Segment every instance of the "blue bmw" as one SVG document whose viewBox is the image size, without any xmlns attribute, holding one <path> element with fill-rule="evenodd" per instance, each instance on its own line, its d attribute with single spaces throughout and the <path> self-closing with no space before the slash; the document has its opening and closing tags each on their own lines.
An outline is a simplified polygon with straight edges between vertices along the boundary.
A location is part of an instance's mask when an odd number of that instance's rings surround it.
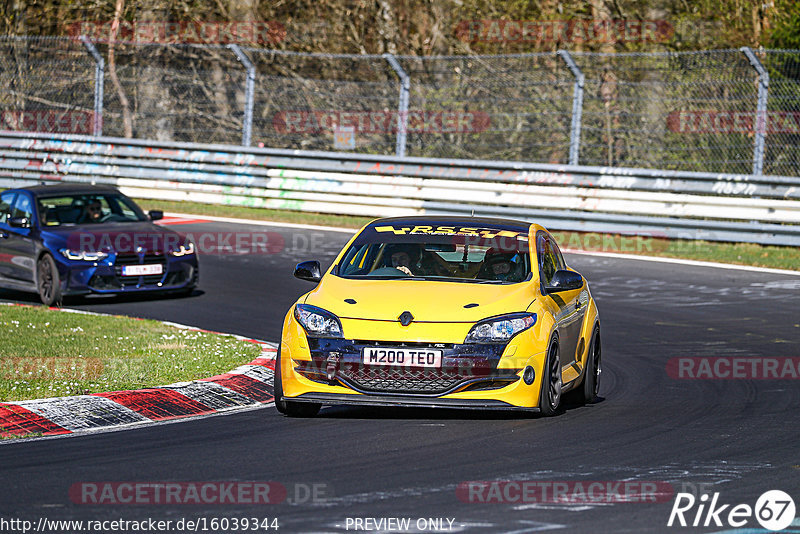
<svg viewBox="0 0 800 534">
<path fill-rule="evenodd" d="M 61 184 L 37 186 L 7 190 L 0 193 L 0 288 L 37 292 L 45 305 L 60 303 L 63 296 L 74 295 L 167 291 L 189 294 L 198 283 L 198 260 L 194 245 L 179 234 L 151 222 L 163 218 L 161 211 L 151 211 L 147 215 L 129 198 L 114 188 L 106 186 Z"/>
</svg>

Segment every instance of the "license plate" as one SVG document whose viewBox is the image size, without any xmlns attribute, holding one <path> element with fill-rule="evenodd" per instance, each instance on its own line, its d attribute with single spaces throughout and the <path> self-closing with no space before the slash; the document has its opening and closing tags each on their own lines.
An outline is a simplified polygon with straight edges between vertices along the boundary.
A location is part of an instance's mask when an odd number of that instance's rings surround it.
<svg viewBox="0 0 800 534">
<path fill-rule="evenodd" d="M 163 273 L 163 266 L 160 264 L 155 264 L 151 265 L 127 265 L 122 267 L 122 276 L 133 276 L 156 275 Z"/>
<path fill-rule="evenodd" d="M 442 363 L 442 350 L 432 349 L 400 348 L 394 347 L 390 348 L 382 347 L 369 347 L 363 349 L 362 355 L 364 364 L 369 365 L 379 365 L 409 367 L 441 367 Z"/>
</svg>

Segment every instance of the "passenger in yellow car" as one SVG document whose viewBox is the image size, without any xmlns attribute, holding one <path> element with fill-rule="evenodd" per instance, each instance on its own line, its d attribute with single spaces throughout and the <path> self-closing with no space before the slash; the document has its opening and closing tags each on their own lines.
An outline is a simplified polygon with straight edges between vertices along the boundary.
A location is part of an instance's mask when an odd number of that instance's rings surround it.
<svg viewBox="0 0 800 534">
<path fill-rule="evenodd" d="M 518 272 L 516 259 L 519 257 L 517 253 L 506 253 L 494 248 L 488 250 L 485 255 L 483 264 L 475 278 L 482 279 L 504 281 L 512 281 L 517 282 L 521 281 Z"/>
</svg>

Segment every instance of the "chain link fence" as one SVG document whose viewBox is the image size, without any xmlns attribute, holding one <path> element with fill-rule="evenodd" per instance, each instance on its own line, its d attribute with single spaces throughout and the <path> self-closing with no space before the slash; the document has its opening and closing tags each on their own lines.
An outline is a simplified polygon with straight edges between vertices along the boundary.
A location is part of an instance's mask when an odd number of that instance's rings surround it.
<svg viewBox="0 0 800 534">
<path fill-rule="evenodd" d="M 753 169 L 754 146 L 752 118 L 756 116 L 758 75 L 743 53 L 738 49 L 674 54 L 572 54 L 586 78 L 581 147 L 581 163 L 591 165 L 641 167 L 698 171 L 749 173 Z M 752 125 L 745 126 L 742 120 L 748 118 Z"/>
<path fill-rule="evenodd" d="M 71 38 L 0 37 L 0 119 L 4 129 L 89 134 L 192 142 L 248 144 L 278 148 L 344 151 L 426 157 L 467 158 L 752 174 L 800 175 L 800 51 L 744 49 L 673 53 L 544 53 L 489 56 L 425 57 L 315 54 L 207 45 L 114 44 L 82 42 Z"/>
<path fill-rule="evenodd" d="M 5 37 L 0 40 L 0 128 L 12 130 L 53 131 L 93 134 L 94 104 L 94 90 L 96 63 L 81 41 L 48 37 L 25 38 L 21 37 Z"/>
</svg>

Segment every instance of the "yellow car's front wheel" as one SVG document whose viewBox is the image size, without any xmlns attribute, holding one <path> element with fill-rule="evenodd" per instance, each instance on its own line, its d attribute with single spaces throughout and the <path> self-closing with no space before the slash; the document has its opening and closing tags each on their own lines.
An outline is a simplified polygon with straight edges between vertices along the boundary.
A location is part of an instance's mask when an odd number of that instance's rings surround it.
<svg viewBox="0 0 800 534">
<path fill-rule="evenodd" d="M 540 392 L 540 398 L 539 403 L 540 413 L 545 416 L 554 416 L 559 410 L 561 402 L 562 388 L 562 379 L 558 337 L 554 335 L 550 343 L 548 350 L 548 355 L 543 370 L 542 384 Z"/>
</svg>

